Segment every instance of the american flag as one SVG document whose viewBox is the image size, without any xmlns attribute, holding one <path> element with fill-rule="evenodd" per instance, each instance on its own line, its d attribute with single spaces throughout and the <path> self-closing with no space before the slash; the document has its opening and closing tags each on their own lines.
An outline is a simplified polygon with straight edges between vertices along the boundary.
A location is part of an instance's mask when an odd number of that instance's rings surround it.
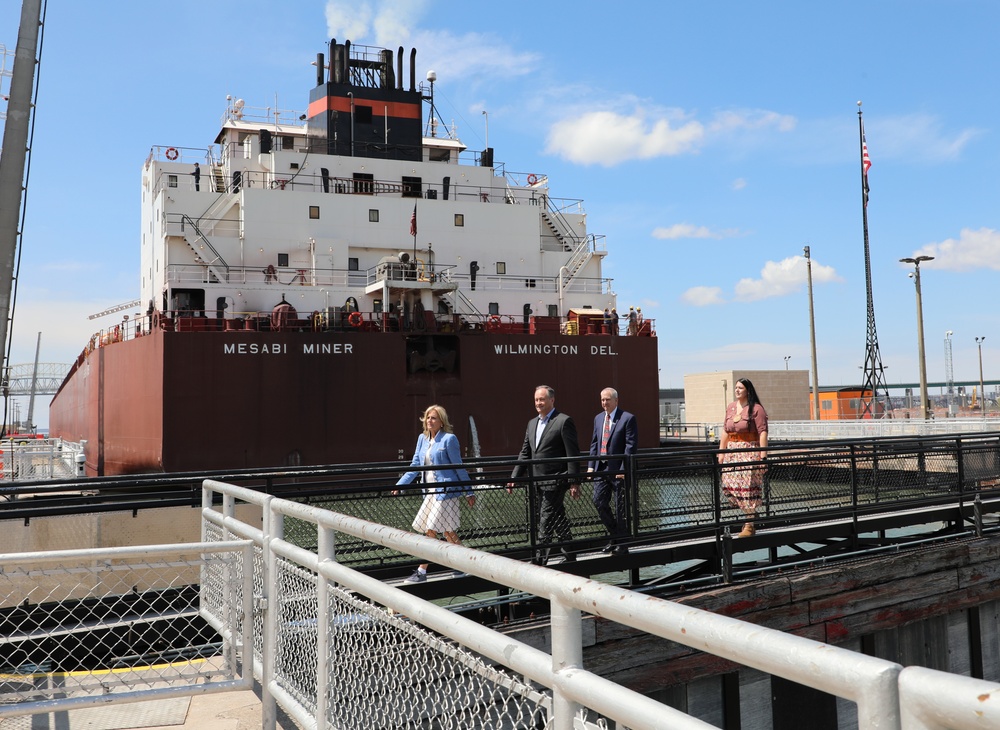
<svg viewBox="0 0 1000 730">
<path fill-rule="evenodd" d="M 867 206 L 869 195 L 868 174 L 871 164 L 864 131 L 863 124 L 862 125 L 861 133 L 862 137 L 862 157 L 863 179 L 863 197 L 864 205 Z"/>
<path fill-rule="evenodd" d="M 417 214 L 416 203 L 415 205 L 410 220 L 410 235 L 415 237 L 417 234 Z"/>
</svg>

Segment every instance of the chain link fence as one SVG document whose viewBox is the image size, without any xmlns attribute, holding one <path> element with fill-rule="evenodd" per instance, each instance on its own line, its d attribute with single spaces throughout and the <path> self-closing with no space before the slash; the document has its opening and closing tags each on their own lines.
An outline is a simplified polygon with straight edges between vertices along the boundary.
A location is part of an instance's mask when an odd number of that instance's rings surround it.
<svg viewBox="0 0 1000 730">
<path fill-rule="evenodd" d="M 204 544 L 0 555 L 0 717 L 98 705 L 113 694 L 118 701 L 138 701 L 162 697 L 246 688 L 249 677 L 241 672 L 242 614 L 249 606 L 243 600 L 243 578 L 250 560 L 249 542 Z M 199 582 L 216 600 L 217 609 L 206 622 L 200 610 Z"/>
<path fill-rule="evenodd" d="M 278 610 L 274 675 L 277 684 L 312 716 L 319 712 L 319 692 L 323 692 L 328 726 L 349 730 L 369 730 L 373 728 L 422 727 L 461 730 L 479 728 L 483 730 L 545 727 L 550 695 L 538 691 L 508 671 L 494 666 L 453 642 L 377 604 L 360 599 L 335 585 L 327 586 L 325 611 L 318 606 L 322 577 L 284 558 L 276 562 Z M 318 621 L 328 621 L 324 653 L 326 673 L 320 674 Z"/>
</svg>

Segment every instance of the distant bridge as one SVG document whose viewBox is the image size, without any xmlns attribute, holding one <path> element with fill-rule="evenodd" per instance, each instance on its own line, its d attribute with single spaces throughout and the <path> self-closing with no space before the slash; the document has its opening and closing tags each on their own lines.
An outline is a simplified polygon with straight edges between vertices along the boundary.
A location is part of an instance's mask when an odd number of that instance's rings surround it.
<svg viewBox="0 0 1000 730">
<path fill-rule="evenodd" d="M 54 395 L 62 383 L 70 368 L 69 364 L 55 363 L 38 363 L 34 391 L 35 395 Z M 35 367 L 33 363 L 12 365 L 9 370 L 8 382 L 9 386 L 9 395 L 16 396 L 30 396 L 32 392 L 32 383 Z"/>
</svg>

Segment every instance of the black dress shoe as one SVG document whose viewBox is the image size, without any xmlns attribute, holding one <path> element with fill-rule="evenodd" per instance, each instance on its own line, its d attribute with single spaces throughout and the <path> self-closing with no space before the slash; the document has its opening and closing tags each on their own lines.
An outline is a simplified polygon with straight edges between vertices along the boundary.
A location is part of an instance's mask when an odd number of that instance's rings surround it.
<svg viewBox="0 0 1000 730">
<path fill-rule="evenodd" d="M 605 554 L 610 554 L 614 552 L 615 547 L 614 543 L 609 543 L 600 551 Z"/>
<path fill-rule="evenodd" d="M 611 554 L 617 556 L 626 555 L 630 552 L 627 547 L 622 545 L 617 545 L 610 550 Z"/>
<path fill-rule="evenodd" d="M 576 562 L 577 558 L 574 553 L 566 552 L 562 552 L 561 559 L 557 562 L 563 563 L 567 563 Z"/>
</svg>

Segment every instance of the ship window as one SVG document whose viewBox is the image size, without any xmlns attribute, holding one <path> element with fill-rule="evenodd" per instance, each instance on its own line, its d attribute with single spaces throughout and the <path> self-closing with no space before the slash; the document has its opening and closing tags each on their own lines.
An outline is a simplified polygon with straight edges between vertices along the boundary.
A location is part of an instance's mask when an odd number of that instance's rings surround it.
<svg viewBox="0 0 1000 730">
<path fill-rule="evenodd" d="M 488 310 L 490 315 L 499 315 L 499 304 L 496 302 L 490 302 L 488 305 Z"/>
<path fill-rule="evenodd" d="M 316 220 L 320 218 L 320 207 L 312 204 L 309 208 L 309 219 Z"/>
<path fill-rule="evenodd" d="M 496 262 L 496 273 L 499 275 L 506 275 L 506 266 L 505 262 Z"/>
<path fill-rule="evenodd" d="M 278 253 L 277 257 L 278 261 L 278 267 L 287 267 L 289 264 L 289 255 L 286 253 Z"/>
<path fill-rule="evenodd" d="M 402 197 L 422 197 L 422 180 L 420 177 L 402 176 Z"/>
<path fill-rule="evenodd" d="M 354 113 L 356 124 L 371 124 L 373 118 L 372 111 L 372 107 L 359 104 L 356 103 Z"/>
<path fill-rule="evenodd" d="M 282 149 L 289 150 L 293 149 L 294 145 L 294 138 L 291 136 L 283 136 L 279 139 L 281 139 L 282 145 Z"/>
<path fill-rule="evenodd" d="M 534 288 L 536 285 L 536 280 L 534 279 L 526 279 L 525 282 L 525 286 L 529 288 Z"/>
<path fill-rule="evenodd" d="M 359 258 L 352 258 L 348 257 L 348 271 L 359 271 Z"/>
<path fill-rule="evenodd" d="M 361 194 L 366 194 L 370 195 L 374 193 L 374 177 L 372 174 L 364 173 L 353 173 L 354 189 L 354 193 Z"/>
<path fill-rule="evenodd" d="M 456 213 L 454 216 L 454 225 L 457 227 L 464 227 L 464 214 Z"/>
<path fill-rule="evenodd" d="M 369 222 L 375 223 L 379 222 L 379 209 L 369 209 Z"/>
<path fill-rule="evenodd" d="M 290 163 L 289 168 L 292 170 L 298 170 L 299 168 L 299 163 L 295 162 L 291 162 L 293 163 Z"/>
<path fill-rule="evenodd" d="M 168 187 L 175 188 L 178 186 L 178 175 L 168 175 Z"/>
<path fill-rule="evenodd" d="M 558 308 L 558 304 L 549 304 L 548 307 L 548 317 L 558 317 L 559 315 Z"/>
<path fill-rule="evenodd" d="M 450 149 L 431 148 L 429 151 L 429 160 L 431 161 L 450 162 Z"/>
</svg>

